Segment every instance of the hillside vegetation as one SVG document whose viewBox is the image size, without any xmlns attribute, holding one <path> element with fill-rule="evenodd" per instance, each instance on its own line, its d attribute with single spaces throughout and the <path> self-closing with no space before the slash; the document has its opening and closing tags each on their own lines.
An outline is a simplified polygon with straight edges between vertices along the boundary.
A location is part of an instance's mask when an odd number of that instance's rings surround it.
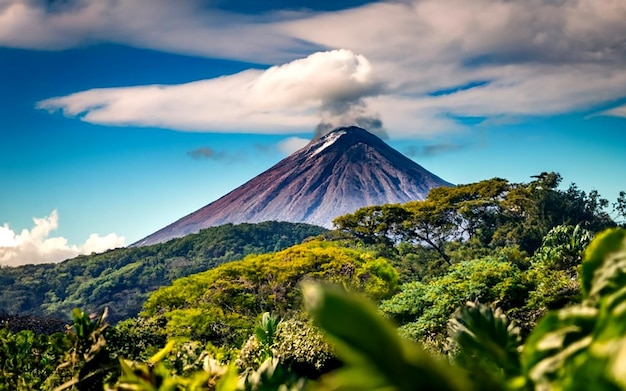
<svg viewBox="0 0 626 391">
<path fill-rule="evenodd" d="M 184 336 L 222 346 L 231 345 L 236 346 L 242 342 L 252 328 L 259 314 L 270 311 L 279 316 L 289 316 L 301 309 L 301 298 L 298 286 L 302 281 L 325 281 L 339 284 L 350 290 L 363 293 L 376 300 L 389 297 L 396 291 L 398 284 L 398 273 L 386 259 L 374 257 L 366 252 L 341 247 L 334 243 L 311 241 L 273 254 L 251 255 L 240 261 L 228 263 L 211 270 L 175 280 L 172 285 L 161 288 L 150 296 L 144 307 L 143 316 L 154 318 L 156 324 L 161 318 L 169 337 Z"/>
<path fill-rule="evenodd" d="M 0 389 L 89 390 L 105 387 L 109 390 L 216 390 L 220 391 L 303 390 L 531 390 L 583 390 L 591 384 L 598 390 L 626 390 L 626 379 L 622 357 L 626 348 L 623 313 L 626 306 L 626 230 L 618 227 L 606 210 L 609 203 L 594 192 L 588 194 L 571 185 L 566 191 L 559 188 L 560 175 L 545 172 L 528 183 L 512 183 L 499 178 L 432 191 L 425 201 L 363 208 L 335 220 L 338 229 L 277 252 L 250 255 L 195 274 L 180 277 L 150 294 L 139 315 L 107 327 L 106 312 L 94 317 L 75 309 L 73 324 L 64 334 L 37 335 L 30 331 L 0 333 L 0 360 L 6 363 L 0 374 Z M 614 205 L 618 215 L 623 217 L 624 199 Z"/>
<path fill-rule="evenodd" d="M 324 233 L 326 229 L 310 225 L 279 222 L 267 222 L 258 224 L 227 225 L 205 229 L 198 233 L 153 246 L 120 248 L 103 253 L 77 257 L 57 264 L 28 265 L 14 268 L 0 268 L 0 310 L 13 314 L 51 315 L 66 319 L 70 318 L 73 308 L 78 308 L 97 313 L 107 306 L 109 310 L 109 321 L 113 322 L 135 316 L 150 293 L 178 278 L 213 268 L 223 263 L 239 259 L 249 254 L 258 254 L 277 251 L 301 242 L 306 238 Z"/>
</svg>

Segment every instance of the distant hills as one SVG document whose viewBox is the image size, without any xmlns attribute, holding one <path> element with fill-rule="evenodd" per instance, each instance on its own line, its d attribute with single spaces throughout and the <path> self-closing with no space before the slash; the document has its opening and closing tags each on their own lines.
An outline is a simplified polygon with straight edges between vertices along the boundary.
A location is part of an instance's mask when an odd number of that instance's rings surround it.
<svg viewBox="0 0 626 391">
<path fill-rule="evenodd" d="M 133 244 L 135 246 L 143 246 L 158 243 L 197 232 L 201 229 L 228 223 L 257 222 L 274 220 L 278 221 L 301 222 L 331 228 L 334 217 L 353 212 L 361 207 L 391 203 L 402 203 L 413 200 L 423 200 L 432 188 L 451 185 L 391 147 L 379 138 L 363 129 L 354 126 L 338 128 L 318 139 L 312 141 L 306 146 L 246 183 L 219 199 Z"/>
<path fill-rule="evenodd" d="M 109 320 L 113 322 L 137 315 L 149 294 L 161 286 L 168 285 L 175 279 L 210 269 L 226 262 L 240 259 L 249 254 L 260 254 L 281 250 L 302 242 L 305 238 L 320 235 L 328 230 L 307 224 L 280 222 L 265 222 L 258 224 L 228 224 L 218 227 L 212 227 L 190 235 L 161 244 L 136 248 L 122 248 L 87 256 L 81 256 L 56 264 L 27 265 L 13 268 L 0 268 L 0 314 L 41 315 L 51 315 L 67 319 L 73 308 L 79 308 L 86 311 L 97 311 L 109 306 Z"/>
</svg>

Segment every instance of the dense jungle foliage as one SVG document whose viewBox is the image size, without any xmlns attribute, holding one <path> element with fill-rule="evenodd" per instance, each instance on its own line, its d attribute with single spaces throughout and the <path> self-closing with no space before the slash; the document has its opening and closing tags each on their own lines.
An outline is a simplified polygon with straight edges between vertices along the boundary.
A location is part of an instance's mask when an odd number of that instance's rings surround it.
<svg viewBox="0 0 626 391">
<path fill-rule="evenodd" d="M 176 279 L 149 295 L 140 314 L 108 327 L 106 311 L 95 317 L 76 309 L 65 333 L 44 334 L 5 328 L 0 333 L 0 390 L 61 389 L 158 390 L 268 390 L 337 389 L 514 390 L 581 389 L 626 390 L 626 372 L 620 359 L 626 351 L 623 314 L 626 276 L 626 229 L 601 230 L 618 225 L 605 210 L 609 203 L 594 192 L 587 194 L 572 185 L 566 190 L 559 189 L 560 175 L 543 173 L 529 183 L 513 184 L 501 178 L 432 191 L 426 201 L 364 208 L 336 220 L 337 229 L 281 251 L 253 255 Z M 622 193 L 613 207 L 616 219 L 624 218 L 626 198 Z"/>
<path fill-rule="evenodd" d="M 363 297 L 335 286 L 327 286 L 309 281 L 303 287 L 304 304 L 313 321 L 292 318 L 282 320 L 266 312 L 260 316 L 247 341 L 240 350 L 230 352 L 193 341 L 172 339 L 160 351 L 148 358 L 122 359 L 114 349 L 115 335 L 106 332 L 105 313 L 94 319 L 76 309 L 73 324 L 65 334 L 35 335 L 28 330 L 13 334 L 6 330 L 0 333 L 0 359 L 3 365 L 0 375 L 0 390 L 46 389 L 109 390 L 304 390 L 439 390 L 462 391 L 485 390 L 626 390 L 626 366 L 623 357 L 626 346 L 626 229 L 613 229 L 598 235 L 587 248 L 577 278 L 580 288 L 580 302 L 549 312 L 540 319 L 527 338 L 495 303 L 487 304 L 476 301 L 461 305 L 447 322 L 445 351 L 441 354 L 432 354 L 420 344 L 401 337 L 393 325 L 381 316 L 377 308 Z"/>
<path fill-rule="evenodd" d="M 239 259 L 249 254 L 258 254 L 277 251 L 301 242 L 306 238 L 324 233 L 324 228 L 309 225 L 280 222 L 267 222 L 258 224 L 227 225 L 205 229 L 198 233 L 152 246 L 120 248 L 103 253 L 77 257 L 57 264 L 42 264 L 0 268 L 0 309 L 10 314 L 49 315 L 68 320 L 74 308 L 81 308 L 87 311 L 98 312 L 107 307 L 109 311 L 109 321 L 114 322 L 137 315 L 150 293 L 178 278 L 210 269 L 223 263 Z"/>
</svg>

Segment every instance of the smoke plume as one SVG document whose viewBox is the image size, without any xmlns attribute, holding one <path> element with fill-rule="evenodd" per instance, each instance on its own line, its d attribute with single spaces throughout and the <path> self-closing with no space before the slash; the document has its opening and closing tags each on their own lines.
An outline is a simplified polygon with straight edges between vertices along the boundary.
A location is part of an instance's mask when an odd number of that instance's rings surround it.
<svg viewBox="0 0 626 391">
<path fill-rule="evenodd" d="M 366 130 L 382 139 L 388 139 L 389 137 L 382 120 L 378 114 L 369 112 L 367 105 L 361 98 L 357 98 L 352 101 L 343 100 L 338 102 L 327 101 L 320 111 L 322 119 L 316 126 L 313 139 L 318 139 L 333 130 L 339 127 L 350 126 L 357 126 Z"/>
</svg>

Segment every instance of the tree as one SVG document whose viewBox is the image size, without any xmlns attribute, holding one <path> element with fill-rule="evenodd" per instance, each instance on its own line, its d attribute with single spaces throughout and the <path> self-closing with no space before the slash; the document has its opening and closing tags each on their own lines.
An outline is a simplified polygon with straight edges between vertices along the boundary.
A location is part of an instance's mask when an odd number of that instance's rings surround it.
<svg viewBox="0 0 626 391">
<path fill-rule="evenodd" d="M 364 207 L 351 214 L 347 214 L 336 218 L 332 223 L 340 230 L 350 234 L 355 238 L 362 241 L 367 244 L 380 244 L 391 246 L 398 241 L 402 240 L 406 234 L 404 227 L 404 223 L 411 218 L 411 212 L 399 205 L 395 204 L 387 204 L 387 205 Z"/>
<path fill-rule="evenodd" d="M 593 232 L 597 232 L 615 225 L 611 218 L 604 210 L 608 205 L 608 201 L 600 196 L 598 192 L 594 190 L 588 194 L 580 189 L 573 183 L 565 190 L 557 189 L 562 179 L 558 173 L 543 173 L 534 177 L 536 179 L 527 184 L 514 184 L 503 202 L 506 223 L 499 228 L 494 239 L 494 245 L 505 245 L 518 244 L 521 249 L 532 254 L 540 247 L 543 237 L 553 228 L 559 225 L 579 225 L 583 228 Z"/>
<path fill-rule="evenodd" d="M 392 246 L 402 241 L 421 245 L 434 249 L 446 264 L 451 265 L 452 261 L 446 250 L 446 243 L 453 241 L 462 241 L 472 237 L 478 238 L 481 243 L 488 244 L 497 228 L 501 223 L 501 210 L 500 203 L 511 187 L 505 179 L 495 178 L 476 183 L 451 187 L 442 187 L 431 190 L 426 200 L 420 201 L 412 201 L 402 205 L 389 205 L 361 208 L 352 214 L 348 214 L 335 219 L 335 226 L 340 230 L 367 244 L 380 243 Z"/>
<path fill-rule="evenodd" d="M 495 178 L 474 183 L 433 189 L 425 200 L 408 202 L 404 204 L 385 205 L 362 208 L 353 213 L 339 217 L 334 222 L 338 229 L 367 244 L 381 244 L 388 247 L 397 246 L 400 242 L 416 244 L 434 249 L 448 266 L 453 263 L 447 249 L 452 242 L 472 242 L 484 247 L 493 248 L 518 245 L 521 250 L 532 254 L 540 247 L 543 237 L 554 227 L 560 225 L 578 225 L 594 233 L 615 225 L 605 210 L 609 203 L 594 190 L 588 193 L 581 190 L 573 183 L 565 190 L 558 189 L 563 178 L 556 172 L 543 172 L 528 183 L 509 183 L 506 179 Z M 626 193 L 614 207 L 626 213 Z"/>
<path fill-rule="evenodd" d="M 506 180 L 496 178 L 475 183 L 450 187 L 441 187 L 432 190 L 426 200 L 406 203 L 405 208 L 411 212 L 411 219 L 404 224 L 404 236 L 434 249 L 448 265 L 452 264 L 450 257 L 446 251 L 446 243 L 454 241 L 463 241 L 470 238 L 475 238 L 481 243 L 485 245 L 489 243 L 498 224 L 501 213 L 499 204 L 510 186 Z"/>
<path fill-rule="evenodd" d="M 620 191 L 617 201 L 613 204 L 613 211 L 616 213 L 617 217 L 622 219 L 622 226 L 626 226 L 626 192 L 624 191 Z"/>
</svg>

